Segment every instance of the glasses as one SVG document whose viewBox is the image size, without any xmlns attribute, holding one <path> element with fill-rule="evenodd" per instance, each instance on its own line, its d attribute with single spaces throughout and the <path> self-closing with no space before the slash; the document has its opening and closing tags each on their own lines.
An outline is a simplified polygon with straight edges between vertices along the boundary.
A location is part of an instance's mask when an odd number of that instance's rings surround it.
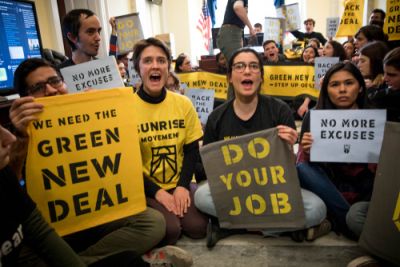
<svg viewBox="0 0 400 267">
<path fill-rule="evenodd" d="M 39 82 L 29 87 L 28 86 L 28 91 L 31 95 L 39 93 L 44 93 L 46 90 L 46 85 L 48 84 L 54 88 L 58 89 L 60 87 L 63 85 L 63 80 L 61 77 L 57 76 L 53 76 L 53 77 L 48 78 L 48 80 L 44 82 Z"/>
<path fill-rule="evenodd" d="M 251 72 L 256 73 L 260 72 L 260 65 L 258 63 L 254 62 L 252 62 L 248 64 L 246 64 L 242 62 L 240 62 L 233 64 L 232 67 L 233 70 L 239 73 L 243 73 L 245 70 L 247 66 Z"/>
</svg>

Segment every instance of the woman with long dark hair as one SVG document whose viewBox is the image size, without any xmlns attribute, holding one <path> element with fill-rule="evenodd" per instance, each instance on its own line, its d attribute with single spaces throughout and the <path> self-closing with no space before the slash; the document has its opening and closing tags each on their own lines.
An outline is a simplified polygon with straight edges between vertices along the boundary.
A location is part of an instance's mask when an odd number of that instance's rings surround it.
<svg viewBox="0 0 400 267">
<path fill-rule="evenodd" d="M 302 126 L 300 137 L 300 142 L 297 167 L 301 186 L 317 194 L 325 203 L 332 216 L 332 220 L 339 230 L 350 235 L 346 223 L 346 215 L 351 205 L 358 201 L 370 199 L 372 193 L 373 181 L 375 173 L 376 164 L 359 164 L 353 163 L 349 164 L 345 163 L 309 162 L 309 156 L 310 150 L 313 144 L 313 138 L 310 132 L 310 113 L 307 113 Z M 318 101 L 315 109 L 320 110 L 345 109 L 363 109 L 368 107 L 366 96 L 365 83 L 362 75 L 355 65 L 349 62 L 347 63 L 338 63 L 328 70 L 323 81 Z"/>
</svg>

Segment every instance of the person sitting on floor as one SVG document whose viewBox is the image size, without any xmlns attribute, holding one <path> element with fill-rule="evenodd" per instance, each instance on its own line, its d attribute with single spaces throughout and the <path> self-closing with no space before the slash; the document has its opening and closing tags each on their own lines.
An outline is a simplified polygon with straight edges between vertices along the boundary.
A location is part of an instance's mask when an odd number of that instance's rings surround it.
<svg viewBox="0 0 400 267">
<path fill-rule="evenodd" d="M 236 51 L 232 56 L 228 64 L 228 80 L 232 85 L 234 89 L 234 98 L 226 102 L 213 111 L 210 115 L 206 124 L 203 145 L 233 137 L 271 128 L 277 127 L 279 137 L 292 147 L 295 143 L 297 139 L 297 134 L 295 124 L 289 107 L 281 100 L 268 96 L 259 94 L 264 75 L 264 71 L 261 58 L 254 49 L 244 48 Z M 311 192 L 301 189 L 305 211 L 306 223 L 308 230 L 297 232 L 293 235 L 296 240 L 300 241 L 305 238 L 311 241 L 322 235 L 327 234 L 330 230 L 329 222 L 325 221 L 326 213 L 326 208 L 321 199 Z M 228 230 L 219 228 L 216 209 L 210 191 L 209 183 L 207 181 L 200 185 L 195 194 L 195 205 L 202 211 L 212 216 L 207 229 L 207 247 L 211 248 L 222 238 L 237 231 L 232 232 Z M 207 177 L 207 179 L 215 179 L 215 177 Z"/>
</svg>

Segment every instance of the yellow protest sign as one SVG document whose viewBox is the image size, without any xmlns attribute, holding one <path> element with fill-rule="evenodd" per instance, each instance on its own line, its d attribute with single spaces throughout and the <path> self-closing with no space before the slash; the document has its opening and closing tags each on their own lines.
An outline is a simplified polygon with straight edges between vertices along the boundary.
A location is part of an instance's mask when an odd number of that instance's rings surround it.
<svg viewBox="0 0 400 267">
<path fill-rule="evenodd" d="M 336 33 L 336 37 L 342 37 L 353 36 L 363 25 L 363 18 L 364 0 L 346 0 L 344 3 L 345 7 L 340 22 L 339 27 Z"/>
<path fill-rule="evenodd" d="M 314 66 L 310 65 L 291 65 L 274 65 L 264 66 L 264 82 L 261 86 L 261 93 L 263 94 L 281 97 L 290 98 L 300 95 L 308 95 L 314 98 L 318 98 L 319 94 L 319 90 L 314 87 Z M 178 74 L 181 82 L 186 84 L 188 88 L 215 89 L 215 98 L 226 99 L 227 93 L 228 83 L 226 75 L 216 74 L 208 72 L 198 71 L 200 72 L 182 73 Z"/>
<path fill-rule="evenodd" d="M 217 74 L 208 72 L 198 71 L 200 72 L 180 73 L 178 75 L 181 82 L 186 84 L 188 88 L 209 89 L 214 89 L 216 98 L 226 99 L 228 84 L 227 80 L 226 75 Z"/>
<path fill-rule="evenodd" d="M 400 40 L 400 1 L 398 0 L 387 0 L 386 2 L 387 6 L 386 13 L 386 18 L 384 27 L 385 31 L 388 35 L 390 41 L 395 40 Z"/>
<path fill-rule="evenodd" d="M 314 66 L 310 65 L 272 65 L 270 66 L 264 66 L 264 81 L 261 92 L 267 95 L 286 97 L 291 98 L 300 95 L 308 95 L 317 99 L 319 95 L 319 90 L 314 87 Z"/>
<path fill-rule="evenodd" d="M 141 158 L 135 113 L 132 105 L 133 101 L 132 88 L 122 88 L 84 93 L 42 98 L 34 100 L 43 104 L 44 108 L 38 119 L 29 125 L 28 130 L 30 136 L 26 168 L 28 192 L 45 218 L 56 230 L 61 235 L 65 235 L 121 218 L 138 213 L 146 209 L 146 203 L 144 193 Z"/>
</svg>

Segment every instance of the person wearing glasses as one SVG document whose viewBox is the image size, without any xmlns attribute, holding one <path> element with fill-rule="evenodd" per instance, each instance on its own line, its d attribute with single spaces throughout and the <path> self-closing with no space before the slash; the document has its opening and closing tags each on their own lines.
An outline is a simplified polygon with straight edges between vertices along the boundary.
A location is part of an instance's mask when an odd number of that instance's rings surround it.
<svg viewBox="0 0 400 267">
<path fill-rule="evenodd" d="M 0 245 L 1 249 L 0 258 L 0 266 L 16 266 L 18 258 L 24 243 L 35 249 L 42 258 L 49 266 L 80 267 L 86 266 L 82 261 L 66 243 L 57 234 L 45 221 L 32 200 L 21 188 L 16 177 L 12 170 L 8 165 L 10 161 L 10 152 L 12 147 L 16 140 L 14 135 L 0 125 L 0 202 L 2 218 L 0 225 Z"/>
<path fill-rule="evenodd" d="M 287 104 L 280 100 L 266 95 L 261 95 L 260 91 L 264 76 L 263 61 L 260 55 L 254 50 L 250 48 L 242 48 L 233 53 L 232 57 L 229 61 L 227 78 L 234 90 L 234 98 L 227 101 L 212 112 L 209 117 L 206 126 L 203 141 L 203 145 L 275 127 L 278 128 L 278 134 L 280 138 L 286 142 L 292 147 L 297 142 L 297 133 L 291 110 Z M 314 194 L 306 190 L 302 190 L 302 194 L 306 218 L 306 227 L 311 229 L 305 231 L 297 232 L 297 234 L 292 236 L 298 240 L 304 238 L 310 241 L 330 231 L 330 227 L 325 224 L 321 224 L 324 220 L 326 216 L 326 208 L 321 199 Z M 219 228 L 215 206 L 210 192 L 210 188 L 208 182 L 201 184 L 195 194 L 195 205 L 202 211 L 212 216 L 207 229 L 207 247 L 211 248 L 216 244 L 218 240 L 232 233 L 227 230 L 223 230 Z M 215 177 L 207 177 L 210 179 L 215 179 Z"/>
<path fill-rule="evenodd" d="M 106 260 L 111 256 L 127 251 L 129 258 L 136 259 L 144 254 L 143 259 L 150 262 L 160 254 L 164 255 L 161 263 L 169 263 L 183 260 L 187 266 L 191 266 L 188 253 L 176 247 L 170 246 L 160 248 L 147 253 L 161 241 L 165 234 L 166 224 L 162 214 L 151 208 L 147 208 L 146 210 L 138 214 L 104 224 L 65 236 L 64 240 L 78 253 L 86 264 L 96 264 L 100 261 Z M 22 97 L 14 101 L 10 109 L 10 117 L 17 140 L 12 150 L 10 165 L 16 174 L 18 179 L 24 179 L 23 167 L 27 154 L 29 138 L 27 131 L 28 124 L 37 119 L 39 113 L 43 111 L 43 105 L 34 101 L 35 98 L 67 94 L 68 90 L 57 68 L 44 60 L 37 57 L 23 61 L 17 68 L 14 75 L 14 87 Z M 116 256 L 109 266 L 126 266 L 126 258 L 121 256 L 120 262 Z M 161 259 L 155 259 L 159 264 Z"/>
</svg>

